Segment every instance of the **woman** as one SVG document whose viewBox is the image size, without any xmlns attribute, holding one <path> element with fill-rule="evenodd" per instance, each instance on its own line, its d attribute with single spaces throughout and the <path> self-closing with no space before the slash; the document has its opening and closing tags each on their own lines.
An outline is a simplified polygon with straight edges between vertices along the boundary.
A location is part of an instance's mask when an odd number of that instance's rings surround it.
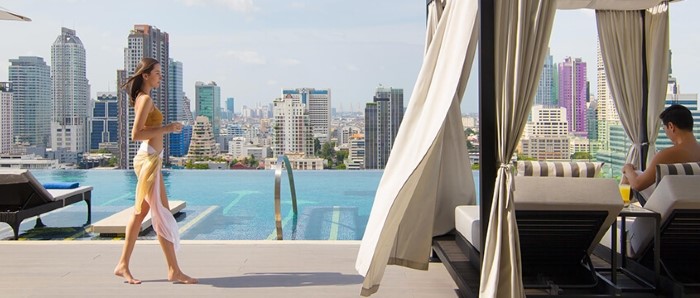
<svg viewBox="0 0 700 298">
<path fill-rule="evenodd" d="M 127 224 L 125 242 L 120 260 L 114 271 L 115 275 L 123 277 L 129 284 L 138 284 L 142 282 L 132 276 L 129 269 L 129 262 L 141 224 L 150 209 L 153 226 L 167 261 L 168 267 L 168 280 L 190 284 L 198 283 L 197 280 L 186 275 L 179 268 L 175 252 L 179 245 L 179 237 L 177 223 L 170 212 L 164 184 L 161 174 L 164 134 L 181 131 L 182 127 L 181 123 L 172 123 L 162 126 L 163 117 L 150 96 L 151 90 L 159 86 L 162 78 L 161 67 L 157 60 L 150 58 L 143 58 L 139 64 L 133 76 L 128 79 L 125 85 L 129 94 L 129 103 L 134 109 L 135 118 L 131 134 L 132 140 L 142 141 L 140 148 L 134 158 L 134 167 L 138 180 L 136 190 L 135 211 Z"/>
</svg>

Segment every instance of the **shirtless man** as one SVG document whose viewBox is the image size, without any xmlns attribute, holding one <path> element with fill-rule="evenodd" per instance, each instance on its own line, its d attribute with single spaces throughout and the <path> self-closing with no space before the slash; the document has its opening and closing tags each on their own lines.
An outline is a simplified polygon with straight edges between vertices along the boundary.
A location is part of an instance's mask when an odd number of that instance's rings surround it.
<svg viewBox="0 0 700 298">
<path fill-rule="evenodd" d="M 663 123 L 664 131 L 674 145 L 657 153 L 649 164 L 644 172 L 639 173 L 633 164 L 625 164 L 622 169 L 623 175 L 623 183 L 629 183 L 632 189 L 640 191 L 646 189 L 654 183 L 656 178 L 656 164 L 664 164 L 694 162 L 700 161 L 700 147 L 693 133 L 693 118 L 691 112 L 685 107 L 681 105 L 672 105 L 664 110 L 659 116 Z"/>
</svg>

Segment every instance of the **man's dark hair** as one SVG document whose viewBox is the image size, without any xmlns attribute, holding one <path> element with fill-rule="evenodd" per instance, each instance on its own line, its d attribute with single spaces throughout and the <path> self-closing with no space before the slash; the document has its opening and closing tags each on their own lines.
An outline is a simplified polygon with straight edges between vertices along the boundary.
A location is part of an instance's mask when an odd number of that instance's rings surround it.
<svg viewBox="0 0 700 298">
<path fill-rule="evenodd" d="M 667 125 L 669 122 L 672 123 L 681 130 L 692 131 L 693 127 L 693 118 L 692 114 L 689 109 L 682 105 L 674 104 L 665 109 L 660 115 L 659 117 L 662 121 L 664 125 Z"/>
</svg>

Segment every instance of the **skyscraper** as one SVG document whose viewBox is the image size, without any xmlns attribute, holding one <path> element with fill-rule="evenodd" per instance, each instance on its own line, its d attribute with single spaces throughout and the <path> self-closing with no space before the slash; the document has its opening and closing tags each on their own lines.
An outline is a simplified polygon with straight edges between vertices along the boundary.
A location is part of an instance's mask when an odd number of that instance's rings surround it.
<svg viewBox="0 0 700 298">
<path fill-rule="evenodd" d="M 617 113 L 613 98 L 609 88 L 601 51 L 598 42 L 597 51 L 597 105 L 598 133 L 598 141 L 601 150 L 610 150 L 610 125 L 620 125 L 619 113 Z"/>
<path fill-rule="evenodd" d="M 209 121 L 209 118 L 204 116 L 198 116 L 194 125 L 191 141 L 187 155 L 189 159 L 200 159 L 213 157 L 219 154 L 219 153 L 215 145 L 214 138 L 212 132 L 212 127 Z"/>
<path fill-rule="evenodd" d="M 521 140 L 522 148 L 522 153 L 526 156 L 540 160 L 560 160 L 569 158 L 569 154 L 570 138 L 568 130 L 566 108 L 546 108 L 541 105 L 534 105 L 531 110 L 531 120 L 526 125 L 525 131 Z"/>
<path fill-rule="evenodd" d="M 12 85 L 13 91 L 13 135 L 14 141 L 25 142 L 33 145 L 48 146 L 50 141 L 50 124 L 52 116 L 51 83 L 50 68 L 41 57 L 29 56 L 21 56 L 16 59 L 10 59 L 9 74 L 9 80 Z"/>
<path fill-rule="evenodd" d="M 281 154 L 297 153 L 301 153 L 309 157 L 313 156 L 314 152 L 314 141 L 308 113 L 305 109 L 304 105 L 299 97 L 295 97 L 291 94 L 284 94 L 283 98 L 279 98 L 274 101 L 273 114 L 273 141 L 272 145 L 274 157 Z"/>
<path fill-rule="evenodd" d="M 168 86 L 168 111 L 169 119 L 165 119 L 166 123 L 178 121 L 186 121 L 183 107 L 184 103 L 183 74 L 183 63 L 170 58 L 169 61 Z"/>
<path fill-rule="evenodd" d="M 545 62 L 542 71 L 535 100 L 534 105 L 541 105 L 544 107 L 555 107 L 558 103 L 558 97 L 556 85 L 559 82 L 555 80 L 556 78 L 557 69 L 553 61 L 553 56 L 550 54 L 548 49 L 547 55 L 545 57 Z"/>
<path fill-rule="evenodd" d="M 383 169 L 386 165 L 403 117 L 403 89 L 396 89 L 389 87 L 384 87 L 380 85 L 376 90 L 372 103 L 368 103 L 365 112 L 365 168 L 370 169 Z"/>
<path fill-rule="evenodd" d="M 142 58 L 149 57 L 158 60 L 161 66 L 162 76 L 160 87 L 154 88 L 151 92 L 151 97 L 158 108 L 163 114 L 164 119 L 173 119 L 170 114 L 168 94 L 169 78 L 169 35 L 153 26 L 147 25 L 134 25 L 134 29 L 129 32 L 127 48 L 124 49 L 124 75 L 118 74 L 118 80 L 121 86 L 125 79 L 134 74 Z M 139 142 L 131 141 L 131 130 L 133 126 L 134 116 L 133 108 L 129 107 L 128 102 L 128 94 L 125 92 L 118 92 L 120 112 L 120 168 L 133 169 L 133 158 L 138 150 Z M 169 164 L 169 139 L 166 134 L 164 137 L 164 164 Z"/>
<path fill-rule="evenodd" d="M 98 93 L 97 96 L 92 113 L 90 136 L 90 149 L 95 150 L 99 149 L 100 143 L 117 143 L 119 134 L 118 133 L 118 101 L 116 93 Z"/>
<path fill-rule="evenodd" d="M 235 113 L 235 107 L 234 102 L 235 104 L 235 100 L 233 97 L 229 97 L 226 101 L 226 106 L 227 110 L 230 115 L 231 119 L 234 117 Z"/>
<path fill-rule="evenodd" d="M 317 138 L 322 143 L 328 142 L 330 139 L 331 108 L 331 89 L 299 88 L 296 89 L 288 89 L 282 90 L 282 96 L 285 98 L 291 97 L 300 101 L 304 107 L 305 111 L 308 112 L 310 124 L 313 134 L 313 138 Z"/>
<path fill-rule="evenodd" d="M 586 63 L 579 58 L 566 57 L 564 62 L 559 64 L 559 104 L 566 109 L 566 113 L 569 131 L 580 136 L 585 136 L 589 133 L 587 131 L 586 114 L 586 97 L 587 93 L 586 86 Z"/>
<path fill-rule="evenodd" d="M 85 49 L 75 30 L 62 28 L 61 33 L 54 42 L 51 48 L 51 74 L 53 106 L 53 116 L 51 122 L 51 146 L 54 150 L 62 148 L 72 152 L 84 152 L 88 150 L 88 143 L 89 125 L 88 121 L 90 102 L 90 93 L 88 81 L 86 74 L 86 56 Z"/>
<path fill-rule="evenodd" d="M 13 119 L 12 102 L 13 98 L 12 93 L 12 85 L 8 82 L 0 82 L 0 154 L 5 153 L 9 153 L 11 148 L 12 140 L 12 125 Z"/>
<path fill-rule="evenodd" d="M 214 82 L 206 84 L 202 82 L 196 82 L 195 87 L 195 97 L 196 117 L 203 116 L 208 117 L 209 122 L 213 129 L 213 135 L 215 140 L 219 135 L 221 123 L 220 125 L 220 103 L 220 87 Z"/>
<path fill-rule="evenodd" d="M 194 117 L 192 113 L 191 106 L 191 102 L 189 98 L 185 95 L 184 97 L 183 95 L 183 102 L 182 111 L 184 114 L 184 119 L 181 121 L 185 121 L 190 124 L 194 124 Z"/>
</svg>

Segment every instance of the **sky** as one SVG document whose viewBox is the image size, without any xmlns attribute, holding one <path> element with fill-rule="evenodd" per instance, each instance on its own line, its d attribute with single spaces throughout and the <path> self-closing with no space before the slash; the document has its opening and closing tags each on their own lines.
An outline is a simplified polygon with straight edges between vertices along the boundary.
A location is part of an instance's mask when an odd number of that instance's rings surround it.
<svg viewBox="0 0 700 298">
<path fill-rule="evenodd" d="M 195 81 L 216 82 L 221 88 L 222 101 L 229 97 L 236 98 L 236 112 L 244 105 L 268 104 L 281 95 L 281 89 L 308 87 L 320 89 L 331 88 L 332 107 L 339 111 L 361 111 L 379 85 L 404 89 L 404 105 L 407 106 L 421 65 L 425 39 L 426 11 L 425 0 L 342 1 L 338 0 L 155 0 L 151 1 L 29 0 L 3 0 L 0 5 L 8 10 L 31 18 L 33 22 L 0 22 L 0 81 L 7 81 L 9 60 L 22 56 L 41 56 L 50 66 L 50 48 L 63 27 L 74 29 L 86 48 L 87 72 L 93 99 L 96 93 L 116 90 L 116 70 L 124 67 L 123 54 L 129 32 L 135 24 L 150 24 L 170 34 L 170 57 L 184 64 L 183 84 L 186 95 L 194 102 Z M 673 74 L 677 77 L 683 93 L 700 93 L 700 35 L 695 32 L 700 26 L 700 18 L 693 14 L 700 12 L 700 0 L 687 0 L 671 4 L 671 26 L 670 45 L 673 52 Z M 568 56 L 581 57 L 588 65 L 588 76 L 593 93 L 596 89 L 596 29 L 594 12 L 590 10 L 561 11 L 557 12 L 549 47 L 556 63 Z M 478 112 L 478 62 L 474 63 L 462 107 L 463 114 Z"/>
</svg>

